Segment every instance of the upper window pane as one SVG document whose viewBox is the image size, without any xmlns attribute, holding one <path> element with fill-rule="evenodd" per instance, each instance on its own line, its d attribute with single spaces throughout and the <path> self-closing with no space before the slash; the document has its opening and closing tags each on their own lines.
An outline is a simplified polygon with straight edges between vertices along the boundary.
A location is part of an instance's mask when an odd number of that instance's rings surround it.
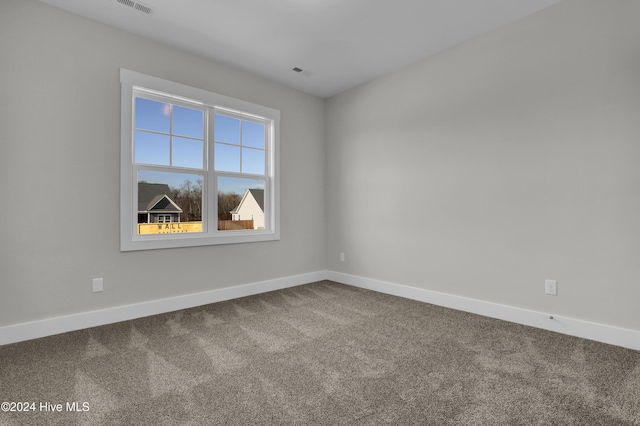
<svg viewBox="0 0 640 426">
<path fill-rule="evenodd" d="M 265 151 L 263 150 L 247 148 L 243 148 L 242 153 L 242 173 L 258 174 L 262 175 L 265 174 Z"/>
<path fill-rule="evenodd" d="M 202 169 L 203 167 L 203 140 L 191 139 L 177 137 L 173 137 L 172 154 L 172 166 Z"/>
<path fill-rule="evenodd" d="M 170 165 L 170 136 L 142 131 L 135 131 L 135 162 L 139 164 L 150 164 L 167 166 Z"/>
<path fill-rule="evenodd" d="M 176 135 L 185 136 L 194 138 L 203 139 L 204 118 L 203 111 L 179 106 L 173 106 L 173 122 L 172 133 Z"/>
<path fill-rule="evenodd" d="M 216 143 L 214 152 L 215 162 L 215 171 L 236 172 L 240 172 L 240 147 L 231 145 Z"/>
<path fill-rule="evenodd" d="M 138 129 L 142 129 L 160 132 L 168 133 L 170 130 L 171 105 L 167 103 L 136 97 L 135 104 L 135 127 Z"/>
<path fill-rule="evenodd" d="M 250 147 L 264 149 L 265 147 L 265 124 L 257 123 L 249 121 L 242 121 L 242 145 L 246 147 Z"/>
<path fill-rule="evenodd" d="M 215 113 L 214 124 L 214 137 L 216 142 L 222 142 L 231 144 L 240 145 L 240 120 L 238 119 L 216 114 Z"/>
</svg>

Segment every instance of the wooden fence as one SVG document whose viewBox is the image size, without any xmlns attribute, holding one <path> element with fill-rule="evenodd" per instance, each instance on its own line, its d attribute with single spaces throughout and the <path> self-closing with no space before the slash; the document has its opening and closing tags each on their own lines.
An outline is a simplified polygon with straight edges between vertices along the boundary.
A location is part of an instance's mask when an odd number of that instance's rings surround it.
<svg viewBox="0 0 640 426">
<path fill-rule="evenodd" d="M 218 230 L 235 230 L 250 229 L 254 229 L 254 220 L 218 220 Z"/>
</svg>

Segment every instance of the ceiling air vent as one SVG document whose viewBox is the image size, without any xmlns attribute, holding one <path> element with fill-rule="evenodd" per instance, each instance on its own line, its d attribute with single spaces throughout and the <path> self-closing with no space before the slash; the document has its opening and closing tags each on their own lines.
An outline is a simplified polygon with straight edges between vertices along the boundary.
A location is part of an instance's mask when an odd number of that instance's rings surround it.
<svg viewBox="0 0 640 426">
<path fill-rule="evenodd" d="M 151 14 L 152 12 L 152 8 L 137 1 L 129 0 L 114 0 L 118 3 L 129 7 L 135 9 L 139 11 L 147 14 Z"/>
</svg>

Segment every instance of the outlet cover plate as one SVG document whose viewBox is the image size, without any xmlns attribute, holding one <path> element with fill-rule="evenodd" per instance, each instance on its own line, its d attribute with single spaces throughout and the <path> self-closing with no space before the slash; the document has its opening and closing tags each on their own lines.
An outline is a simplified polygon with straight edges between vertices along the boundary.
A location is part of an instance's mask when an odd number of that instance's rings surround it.
<svg viewBox="0 0 640 426">
<path fill-rule="evenodd" d="M 93 288 L 93 292 L 102 292 L 103 290 L 103 278 L 94 278 L 92 281 Z"/>
<path fill-rule="evenodd" d="M 545 293 L 548 295 L 552 295 L 557 296 L 557 281 L 555 280 L 545 280 Z"/>
</svg>

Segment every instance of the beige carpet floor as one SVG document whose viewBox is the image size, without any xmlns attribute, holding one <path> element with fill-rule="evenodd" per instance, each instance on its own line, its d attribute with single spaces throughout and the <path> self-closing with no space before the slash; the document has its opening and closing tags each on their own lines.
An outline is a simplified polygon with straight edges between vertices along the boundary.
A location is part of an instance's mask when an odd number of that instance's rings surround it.
<svg viewBox="0 0 640 426">
<path fill-rule="evenodd" d="M 640 425 L 640 352 L 549 332 L 325 281 L 244 298 L 0 347 L 0 401 L 28 404 L 28 412 L 0 412 L 0 425 L 381 425 Z"/>
</svg>

